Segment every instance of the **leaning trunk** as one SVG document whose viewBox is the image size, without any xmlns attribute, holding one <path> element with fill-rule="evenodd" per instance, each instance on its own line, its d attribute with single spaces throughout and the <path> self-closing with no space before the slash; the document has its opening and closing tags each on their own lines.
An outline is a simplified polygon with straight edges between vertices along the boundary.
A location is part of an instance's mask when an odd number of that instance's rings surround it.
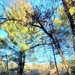
<svg viewBox="0 0 75 75">
<path fill-rule="evenodd" d="M 68 75 L 71 75 L 71 72 L 67 62 L 64 56 L 63 55 L 63 54 L 60 48 L 57 48 L 58 50 L 59 53 L 60 51 L 60 55 L 62 59 L 64 64 L 67 71 Z"/>
<path fill-rule="evenodd" d="M 57 37 L 54 39 L 53 40 L 54 44 L 59 53 L 61 57 L 65 67 L 67 71 L 68 75 L 71 75 L 71 72 L 69 67 L 67 61 L 63 55 L 63 53 L 61 49 L 60 45 L 57 39 Z"/>
</svg>

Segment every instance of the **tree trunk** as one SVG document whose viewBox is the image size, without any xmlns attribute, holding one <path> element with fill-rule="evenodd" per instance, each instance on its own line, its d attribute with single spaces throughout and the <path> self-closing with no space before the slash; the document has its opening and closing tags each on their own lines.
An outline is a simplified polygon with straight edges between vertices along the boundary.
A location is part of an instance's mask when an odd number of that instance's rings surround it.
<svg viewBox="0 0 75 75">
<path fill-rule="evenodd" d="M 22 75 L 23 73 L 24 67 L 25 63 L 24 65 L 25 61 L 25 53 L 24 52 L 20 52 L 19 64 L 18 67 L 19 65 L 19 73 L 18 71 L 19 75 Z"/>
<path fill-rule="evenodd" d="M 57 37 L 54 37 L 56 38 L 52 41 L 54 42 L 55 46 L 59 53 L 61 57 L 65 67 L 67 71 L 68 75 L 71 75 L 70 67 L 69 69 L 68 63 L 63 55 L 63 53 L 60 47 L 60 45 L 57 39 Z"/>
<path fill-rule="evenodd" d="M 54 59 L 56 70 L 57 75 L 59 75 L 59 73 L 57 65 L 56 59 L 54 51 L 54 48 L 52 44 L 52 48 Z"/>
<path fill-rule="evenodd" d="M 8 63 L 8 59 L 6 65 L 7 69 L 6 67 L 7 71 L 6 69 L 7 73 L 6 71 L 7 75 L 9 75 Z"/>
<path fill-rule="evenodd" d="M 20 52 L 19 64 L 18 67 L 19 65 L 19 75 L 22 75 L 23 71 L 22 62 L 22 52 Z"/>
<path fill-rule="evenodd" d="M 71 72 L 67 62 L 64 56 L 63 55 L 63 54 L 60 48 L 56 48 L 58 49 L 58 52 L 60 52 L 60 55 L 62 59 L 66 69 L 67 69 L 68 75 L 71 75 Z"/>
<path fill-rule="evenodd" d="M 7 70 L 6 74 L 9 75 L 8 63 L 8 57 L 6 53 L 6 72 Z"/>
<path fill-rule="evenodd" d="M 74 59 L 75 57 L 75 36 L 73 34 L 73 42 L 74 54 Z"/>
</svg>

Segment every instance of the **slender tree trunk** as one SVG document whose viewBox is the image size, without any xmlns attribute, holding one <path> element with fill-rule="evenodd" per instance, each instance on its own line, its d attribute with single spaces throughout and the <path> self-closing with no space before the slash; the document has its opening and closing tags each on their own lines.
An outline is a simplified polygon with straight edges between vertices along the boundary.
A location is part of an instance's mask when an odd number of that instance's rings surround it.
<svg viewBox="0 0 75 75">
<path fill-rule="evenodd" d="M 8 63 L 8 59 L 6 65 L 6 69 L 7 73 L 6 71 L 7 75 L 9 75 Z"/>
<path fill-rule="evenodd" d="M 74 54 L 74 59 L 75 57 L 75 36 L 73 34 L 73 42 Z"/>
<path fill-rule="evenodd" d="M 7 70 L 6 74 L 9 75 L 8 63 L 8 57 L 6 53 L 6 72 Z"/>
<path fill-rule="evenodd" d="M 23 74 L 23 72 L 25 64 L 25 53 L 24 52 L 20 52 L 20 54 L 19 65 L 18 64 L 19 68 L 19 73 L 18 71 L 19 75 L 21 75 Z"/>
<path fill-rule="evenodd" d="M 53 51 L 52 49 L 53 53 L 54 59 L 56 70 L 57 75 L 59 75 L 59 71 L 58 70 L 56 59 L 54 51 L 54 48 L 52 44 L 52 47 Z"/>
<path fill-rule="evenodd" d="M 25 60 L 26 56 L 24 52 L 23 55 L 23 70 L 25 65 Z"/>
</svg>

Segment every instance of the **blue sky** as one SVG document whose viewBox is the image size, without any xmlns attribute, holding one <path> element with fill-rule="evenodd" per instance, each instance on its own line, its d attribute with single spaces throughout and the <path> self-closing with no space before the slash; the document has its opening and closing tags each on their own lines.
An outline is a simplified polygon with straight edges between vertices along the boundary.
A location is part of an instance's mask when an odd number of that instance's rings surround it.
<svg viewBox="0 0 75 75">
<path fill-rule="evenodd" d="M 0 36 L 2 36 L 7 37 L 7 33 L 1 29 L 0 30 Z"/>
</svg>

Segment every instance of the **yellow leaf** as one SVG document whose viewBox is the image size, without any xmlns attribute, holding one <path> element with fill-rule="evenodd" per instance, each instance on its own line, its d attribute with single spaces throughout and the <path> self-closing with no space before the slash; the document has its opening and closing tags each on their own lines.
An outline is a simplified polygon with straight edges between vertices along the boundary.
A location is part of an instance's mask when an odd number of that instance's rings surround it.
<svg viewBox="0 0 75 75">
<path fill-rule="evenodd" d="M 70 7 L 69 11 L 71 15 L 74 15 L 75 13 L 75 7 Z"/>
<path fill-rule="evenodd" d="M 30 48 L 26 45 L 24 45 L 23 48 L 24 50 L 28 50 L 26 49 Z"/>
<path fill-rule="evenodd" d="M 26 27 L 24 27 L 22 31 L 23 31 L 24 35 L 25 34 L 28 32 L 28 28 Z"/>
<path fill-rule="evenodd" d="M 62 21 L 56 18 L 54 18 L 53 21 L 55 25 L 60 26 L 62 25 Z"/>
</svg>

